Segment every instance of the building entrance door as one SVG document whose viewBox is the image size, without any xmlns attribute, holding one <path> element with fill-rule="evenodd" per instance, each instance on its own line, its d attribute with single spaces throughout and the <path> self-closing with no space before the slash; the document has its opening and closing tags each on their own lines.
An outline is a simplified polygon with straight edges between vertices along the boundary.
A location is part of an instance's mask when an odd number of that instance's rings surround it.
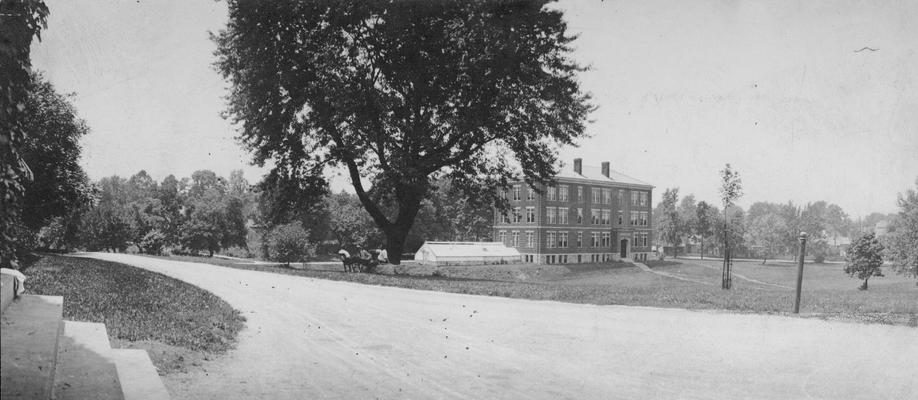
<svg viewBox="0 0 918 400">
<path fill-rule="evenodd" d="M 627 258 L 627 257 L 628 251 L 627 253 L 628 240 L 626 239 L 622 239 L 620 243 L 620 257 L 623 258 Z"/>
</svg>

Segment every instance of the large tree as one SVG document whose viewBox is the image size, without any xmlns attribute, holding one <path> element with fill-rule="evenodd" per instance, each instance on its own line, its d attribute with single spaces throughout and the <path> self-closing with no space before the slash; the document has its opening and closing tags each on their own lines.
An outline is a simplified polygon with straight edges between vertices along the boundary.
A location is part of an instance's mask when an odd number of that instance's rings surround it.
<svg viewBox="0 0 918 400">
<path fill-rule="evenodd" d="M 40 74 L 32 74 L 32 83 L 30 87 L 23 124 L 28 134 L 21 148 L 22 157 L 32 171 L 33 179 L 24 185 L 25 193 L 23 200 L 21 217 L 23 224 L 31 230 L 36 231 L 49 222 L 52 218 L 68 216 L 89 204 L 91 192 L 89 180 L 79 164 L 81 149 L 79 140 L 88 133 L 88 128 L 84 121 L 78 117 L 75 110 L 68 97 L 57 92 L 51 83 Z"/>
<path fill-rule="evenodd" d="M 700 239 L 700 255 L 702 260 L 704 257 L 704 245 L 705 241 L 712 233 L 713 225 L 718 214 L 716 207 L 713 207 L 703 200 L 697 204 L 694 230 Z"/>
<path fill-rule="evenodd" d="M 683 224 L 677 209 L 679 188 L 667 188 L 664 193 L 661 200 L 660 207 L 661 214 L 657 228 L 660 233 L 660 237 L 663 242 L 668 244 L 673 247 L 674 257 L 678 257 L 678 247 L 680 240 Z"/>
<path fill-rule="evenodd" d="M 915 189 L 910 189 L 899 195 L 898 202 L 900 209 L 897 224 L 897 230 L 890 236 L 887 250 L 894 268 L 898 273 L 918 279 L 918 178 L 915 182 Z"/>
<path fill-rule="evenodd" d="M 240 128 L 240 140 L 251 150 L 257 163 L 270 162 L 279 174 L 310 185 L 323 185 L 328 167 L 344 167 L 362 205 L 385 235 L 390 261 L 398 263 L 408 233 L 425 198 L 433 191 L 431 181 L 446 175 L 458 187 L 472 192 L 486 186 L 495 200 L 511 179 L 522 177 L 528 184 L 549 182 L 556 171 L 558 146 L 572 144 L 584 135 L 585 121 L 592 107 L 575 76 L 582 68 L 569 58 L 573 39 L 559 10 L 546 6 L 549 1 L 510 1 L 458 0 L 433 2 L 291 1 L 229 1 L 229 25 L 213 38 L 218 45 L 216 66 L 231 85 L 227 114 Z M 385 196 L 371 196 L 366 183 L 382 184 L 389 193 Z M 385 211 L 377 199 L 393 199 L 397 207 L 391 212 Z"/>
<path fill-rule="evenodd" d="M 25 116 L 31 68 L 30 49 L 33 37 L 39 37 L 40 30 L 45 27 L 48 9 L 42 0 L 0 0 L 0 266 L 4 267 L 14 262 L 15 247 L 14 236 L 20 212 L 25 183 L 31 179 L 31 172 L 21 156 L 20 149 L 28 135 L 23 122 Z"/>
</svg>

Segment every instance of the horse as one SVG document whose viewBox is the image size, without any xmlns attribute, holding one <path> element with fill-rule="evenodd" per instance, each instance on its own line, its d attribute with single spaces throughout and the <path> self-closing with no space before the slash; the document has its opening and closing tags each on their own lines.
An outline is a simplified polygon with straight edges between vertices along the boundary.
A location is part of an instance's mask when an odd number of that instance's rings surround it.
<svg viewBox="0 0 918 400">
<path fill-rule="evenodd" d="M 375 268 L 378 264 L 378 263 L 372 256 L 368 259 L 357 256 L 353 257 L 346 250 L 342 249 L 337 252 L 342 261 L 345 273 L 354 272 L 368 272 Z"/>
</svg>

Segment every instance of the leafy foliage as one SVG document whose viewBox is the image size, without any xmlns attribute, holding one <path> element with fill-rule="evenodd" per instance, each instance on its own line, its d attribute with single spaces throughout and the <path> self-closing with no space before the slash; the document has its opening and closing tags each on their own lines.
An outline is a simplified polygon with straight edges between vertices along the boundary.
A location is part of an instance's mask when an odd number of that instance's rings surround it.
<svg viewBox="0 0 918 400">
<path fill-rule="evenodd" d="M 704 259 L 704 244 L 707 238 L 712 235 L 712 228 L 718 214 L 716 207 L 712 207 L 706 201 L 702 201 L 697 204 L 694 231 L 696 235 L 700 238 L 701 250 L 701 258 Z"/>
<path fill-rule="evenodd" d="M 845 273 L 864 281 L 860 288 L 862 290 L 867 290 L 868 287 L 867 283 L 870 277 L 883 277 L 881 267 L 883 263 L 883 255 L 884 247 L 872 232 L 857 238 L 849 247 L 846 257 Z"/>
<path fill-rule="evenodd" d="M 892 234 L 889 241 L 888 252 L 894 268 L 898 273 L 918 279 L 918 178 L 915 183 L 916 188 L 907 190 L 904 194 L 900 194 L 898 200 L 899 210 L 896 232 Z"/>
<path fill-rule="evenodd" d="M 583 136 L 585 119 L 592 108 L 574 76 L 583 69 L 568 58 L 573 37 L 567 34 L 561 12 L 545 6 L 547 1 L 515 2 L 467 1 L 428 2 L 288 1 L 264 2 L 230 1 L 228 27 L 213 38 L 218 46 L 217 67 L 232 85 L 226 114 L 241 126 L 240 137 L 259 164 L 271 160 L 275 174 L 311 187 L 324 186 L 326 167 L 345 167 L 362 205 L 386 236 L 389 259 L 398 264 L 408 234 L 424 200 L 432 191 L 431 179 L 446 176 L 469 194 L 487 187 L 492 197 L 514 177 L 512 161 L 518 161 L 527 182 L 548 182 L 556 171 L 557 146 L 571 144 Z M 374 198 L 364 186 L 364 179 L 385 188 L 388 193 Z M 389 198 L 397 205 L 387 214 L 378 199 Z"/>
<path fill-rule="evenodd" d="M 678 196 L 678 188 L 667 188 L 664 193 L 661 200 L 660 219 L 657 228 L 663 241 L 670 244 L 675 249 L 681 242 L 680 238 L 683 228 L 683 223 L 680 215 L 677 210 Z M 674 250 L 676 256 L 678 256 L 677 250 Z"/>
<path fill-rule="evenodd" d="M 309 234 L 303 227 L 301 223 L 298 221 L 293 223 L 277 226 L 271 231 L 268 237 L 269 258 L 272 260 L 286 263 L 303 261 L 315 255 L 316 244 L 310 242 L 309 238 Z"/>
<path fill-rule="evenodd" d="M 27 139 L 29 134 L 24 125 L 25 116 L 28 112 L 26 108 L 31 68 L 30 49 L 33 37 L 40 37 L 40 30 L 46 27 L 48 9 L 42 0 L 1 0 L 0 5 L 0 266 L 5 267 L 9 265 L 15 266 L 15 255 L 18 249 L 15 241 L 26 183 L 32 178 L 32 172 L 21 156 L 21 149 Z"/>
</svg>

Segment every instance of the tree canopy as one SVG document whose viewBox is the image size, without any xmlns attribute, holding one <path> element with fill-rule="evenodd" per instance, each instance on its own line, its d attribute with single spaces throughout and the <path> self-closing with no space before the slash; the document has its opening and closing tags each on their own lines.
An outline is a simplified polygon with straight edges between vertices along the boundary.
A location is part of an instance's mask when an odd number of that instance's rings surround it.
<svg viewBox="0 0 918 400">
<path fill-rule="evenodd" d="M 0 266 L 6 266 L 14 261 L 13 256 L 16 252 L 14 237 L 24 193 L 24 183 L 31 179 L 31 171 L 20 155 L 20 149 L 28 135 L 23 123 L 30 80 L 31 63 L 30 50 L 33 37 L 40 37 L 40 30 L 46 27 L 48 9 L 42 0 L 0 0 L 0 194 L 0 256 Z"/>
<path fill-rule="evenodd" d="M 270 160 L 277 174 L 311 186 L 324 185 L 328 167 L 344 167 L 362 205 L 385 234 L 390 260 L 398 264 L 406 237 L 425 198 L 433 191 L 431 180 L 446 175 L 457 188 L 489 188 L 493 197 L 519 175 L 529 183 L 549 181 L 556 171 L 558 146 L 572 144 L 584 135 L 584 125 L 592 106 L 575 77 L 582 68 L 568 57 L 572 40 L 560 11 L 546 7 L 547 1 L 458 1 L 431 2 L 289 1 L 259 2 L 229 0 L 229 25 L 213 38 L 218 46 L 216 67 L 232 85 L 226 114 L 240 127 L 239 136 L 260 165 Z M 384 187 L 389 196 L 370 196 L 366 181 Z M 392 198 L 397 206 L 387 213 L 377 199 Z"/>
<path fill-rule="evenodd" d="M 915 189 L 910 189 L 899 195 L 898 204 L 900 209 L 897 220 L 897 229 L 889 239 L 888 251 L 894 268 L 898 273 L 918 279 L 918 178 L 915 182 Z"/>
</svg>

